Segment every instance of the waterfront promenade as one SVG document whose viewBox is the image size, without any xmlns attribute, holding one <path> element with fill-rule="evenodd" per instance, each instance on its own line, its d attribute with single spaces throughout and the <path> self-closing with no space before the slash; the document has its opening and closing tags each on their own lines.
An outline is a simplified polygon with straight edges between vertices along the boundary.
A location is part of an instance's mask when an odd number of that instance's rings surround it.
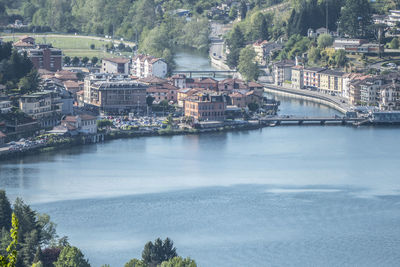
<svg viewBox="0 0 400 267">
<path fill-rule="evenodd" d="M 265 91 L 271 93 L 289 96 L 291 97 L 304 99 L 323 104 L 333 108 L 342 113 L 346 115 L 346 112 L 353 111 L 354 107 L 348 103 L 346 99 L 341 97 L 335 96 L 331 96 L 331 95 L 305 89 L 297 89 L 284 87 L 280 86 L 276 86 L 268 83 L 262 83 L 265 87 Z"/>
</svg>

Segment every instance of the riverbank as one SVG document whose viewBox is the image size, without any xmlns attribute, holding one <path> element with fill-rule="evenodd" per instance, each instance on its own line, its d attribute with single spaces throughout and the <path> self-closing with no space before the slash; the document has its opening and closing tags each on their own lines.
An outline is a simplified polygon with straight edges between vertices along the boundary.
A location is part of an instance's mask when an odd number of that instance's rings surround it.
<svg viewBox="0 0 400 267">
<path fill-rule="evenodd" d="M 265 86 L 263 91 L 289 97 L 295 98 L 302 99 L 325 105 L 334 109 L 338 111 L 343 114 L 352 111 L 354 107 L 346 103 L 344 99 L 337 97 L 324 94 L 307 90 L 296 89 L 277 86 L 269 84 L 262 84 Z"/>
<path fill-rule="evenodd" d="M 162 136 L 195 135 L 207 133 L 224 132 L 229 132 L 260 129 L 268 125 L 259 124 L 258 120 L 253 122 L 247 122 L 243 124 L 226 124 L 223 126 L 204 129 L 172 129 L 150 130 L 112 130 L 107 132 L 99 133 L 95 135 L 91 135 L 70 137 L 53 136 L 58 141 L 53 141 L 48 143 L 44 143 L 36 146 L 18 149 L 11 149 L 1 151 L 0 156 L 0 161 L 10 159 L 23 157 L 40 153 L 56 151 L 77 146 L 91 145 L 112 140 L 130 138 L 149 137 Z"/>
</svg>

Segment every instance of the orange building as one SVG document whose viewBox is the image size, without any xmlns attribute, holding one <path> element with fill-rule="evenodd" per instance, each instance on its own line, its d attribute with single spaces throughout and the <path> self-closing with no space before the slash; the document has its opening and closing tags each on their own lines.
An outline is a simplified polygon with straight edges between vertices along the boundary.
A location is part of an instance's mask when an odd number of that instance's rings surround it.
<svg viewBox="0 0 400 267">
<path fill-rule="evenodd" d="M 222 95 L 217 95 L 203 94 L 205 95 L 194 96 L 187 98 L 184 102 L 184 114 L 188 117 L 192 117 L 196 121 L 221 121 L 225 120 L 225 114 L 226 106 L 225 97 Z"/>
</svg>

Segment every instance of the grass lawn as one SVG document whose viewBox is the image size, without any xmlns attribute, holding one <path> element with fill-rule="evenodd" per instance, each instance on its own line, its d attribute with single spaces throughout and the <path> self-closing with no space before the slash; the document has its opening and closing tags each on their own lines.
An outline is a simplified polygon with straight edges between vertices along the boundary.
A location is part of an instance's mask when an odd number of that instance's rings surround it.
<svg viewBox="0 0 400 267">
<path fill-rule="evenodd" d="M 64 36 L 55 36 L 51 33 L 51 37 L 43 37 L 47 34 L 37 34 L 41 37 L 35 37 L 35 34 L 30 34 L 32 36 L 36 39 L 36 43 L 41 44 L 46 43 L 50 43 L 56 48 L 62 49 L 65 56 L 75 57 L 73 56 L 82 57 L 87 57 L 91 58 L 95 56 L 99 58 L 110 57 L 114 55 L 107 53 L 103 51 L 106 45 L 106 44 L 112 42 L 112 40 L 98 39 L 91 39 L 73 35 Z M 13 37 L 2 38 L 4 42 L 13 41 Z M 29 34 L 15 34 L 14 40 L 17 41 L 18 39 L 18 35 L 30 35 Z M 93 43 L 95 45 L 95 49 L 90 49 L 90 47 Z"/>
</svg>

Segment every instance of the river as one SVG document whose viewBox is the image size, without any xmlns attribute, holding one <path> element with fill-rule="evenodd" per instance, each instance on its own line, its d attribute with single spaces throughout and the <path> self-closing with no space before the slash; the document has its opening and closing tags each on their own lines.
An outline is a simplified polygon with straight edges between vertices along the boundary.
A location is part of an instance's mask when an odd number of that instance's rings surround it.
<svg viewBox="0 0 400 267">
<path fill-rule="evenodd" d="M 400 259 L 400 191 L 399 129 L 390 127 L 300 126 L 281 126 L 250 131 L 183 136 L 138 138 L 119 140 L 2 162 L 0 166 L 0 185 L 12 200 L 19 195 L 40 212 L 48 213 L 57 224 L 59 235 L 68 235 L 72 244 L 80 247 L 94 267 L 107 263 L 114 267 L 121 266 L 131 258 L 140 256 L 145 243 L 158 237 L 169 237 L 174 241 L 179 255 L 193 257 L 201 267 L 268 266 L 398 266 Z M 281 97 L 281 114 L 334 115 L 337 111 L 311 102 Z M 207 58 L 182 56 L 187 61 L 192 61 L 193 66 L 207 65 Z"/>
</svg>

